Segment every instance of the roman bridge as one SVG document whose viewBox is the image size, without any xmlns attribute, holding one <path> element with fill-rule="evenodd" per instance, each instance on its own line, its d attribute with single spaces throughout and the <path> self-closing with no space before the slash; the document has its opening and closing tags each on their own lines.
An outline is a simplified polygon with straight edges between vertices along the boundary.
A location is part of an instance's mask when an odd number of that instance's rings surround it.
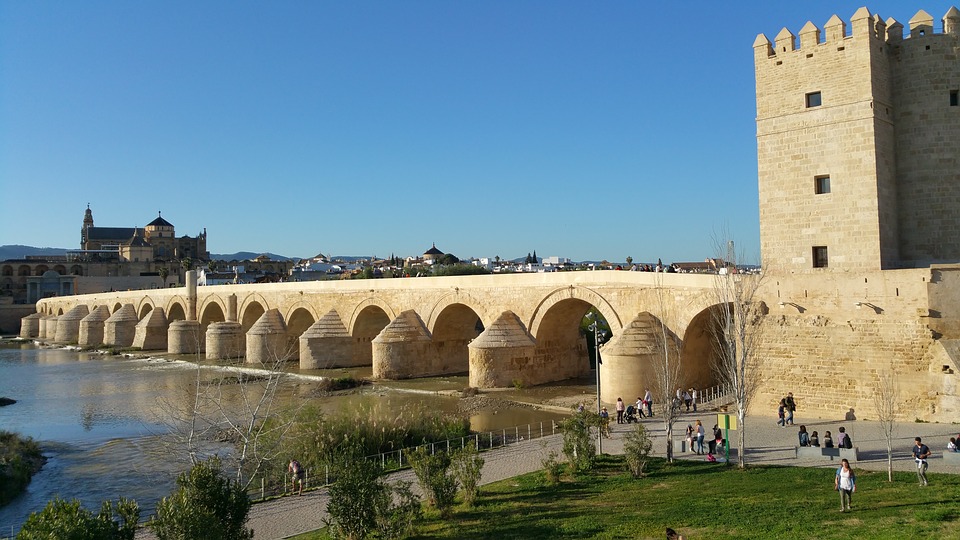
<svg viewBox="0 0 960 540">
<path fill-rule="evenodd" d="M 23 319 L 21 336 L 84 346 L 131 347 L 180 354 L 202 354 L 208 359 L 244 358 L 246 364 L 298 360 L 301 370 L 370 365 L 374 379 L 397 379 L 469 372 L 469 386 L 485 388 L 534 385 L 583 376 L 592 370 L 586 340 L 579 326 L 591 307 L 597 309 L 614 335 L 602 348 L 601 386 L 604 402 L 626 395 L 628 400 L 653 383 L 654 371 L 649 359 L 663 354 L 660 324 L 683 343 L 681 362 L 685 384 L 702 388 L 713 384 L 710 306 L 716 305 L 715 276 L 617 271 L 582 271 L 549 273 L 231 285 L 197 287 L 195 274 L 189 273 L 187 287 L 46 298 L 37 303 L 38 312 Z"/>
</svg>

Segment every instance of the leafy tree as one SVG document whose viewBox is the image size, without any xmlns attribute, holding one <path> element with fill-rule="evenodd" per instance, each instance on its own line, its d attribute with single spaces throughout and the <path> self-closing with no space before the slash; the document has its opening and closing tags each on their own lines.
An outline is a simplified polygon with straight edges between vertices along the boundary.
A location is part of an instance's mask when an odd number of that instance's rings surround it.
<svg viewBox="0 0 960 540">
<path fill-rule="evenodd" d="M 214 457 L 194 465 L 190 470 L 180 474 L 177 480 L 177 490 L 169 496 L 162 499 L 157 505 L 156 514 L 148 524 L 160 540 L 216 539 L 221 540 L 243 540 L 253 538 L 253 530 L 244 528 L 251 503 L 241 485 L 223 476 L 218 458 Z"/>
<path fill-rule="evenodd" d="M 532 263 L 538 263 L 539 261 L 538 257 L 537 256 L 536 250 L 534 250 L 532 256 Z"/>
<path fill-rule="evenodd" d="M 473 505 L 480 493 L 479 484 L 481 479 L 484 460 L 473 444 L 468 444 L 460 450 L 454 453 L 452 460 L 453 476 L 462 488 L 464 502 L 468 507 Z"/>
<path fill-rule="evenodd" d="M 89 510 L 82 508 L 79 500 L 66 501 L 55 497 L 42 511 L 32 513 L 23 525 L 17 536 L 17 540 L 41 540 L 53 539 L 64 540 L 134 540 L 140 513 L 139 507 L 135 501 L 120 498 L 118 503 L 104 502 L 98 515 L 94 516 Z"/>
<path fill-rule="evenodd" d="M 454 503 L 457 490 L 457 480 L 450 474 L 451 460 L 450 454 L 441 451 L 430 454 L 426 447 L 418 447 L 407 455 L 423 493 L 427 495 L 428 503 L 438 509 L 443 517 L 448 517 Z"/>
<path fill-rule="evenodd" d="M 599 426 L 599 416 L 595 413 L 584 410 L 576 413 L 560 423 L 563 436 L 563 452 L 571 465 L 572 472 L 585 471 L 593 468 L 597 450 L 594 439 L 590 433 L 591 427 Z"/>
<path fill-rule="evenodd" d="M 159 268 L 158 271 L 159 276 L 160 276 L 164 283 L 164 286 L 166 286 L 166 282 L 167 278 L 168 277 L 170 272 L 168 268 L 164 266 Z"/>
<path fill-rule="evenodd" d="M 435 269 L 434 274 L 436 276 L 477 275 L 482 275 L 492 273 L 484 268 L 470 264 L 455 264 L 451 266 L 445 266 Z"/>
<path fill-rule="evenodd" d="M 632 265 L 633 259 L 631 256 L 627 256 L 625 260 L 627 265 L 629 266 Z"/>
<path fill-rule="evenodd" d="M 528 264 L 532 262 L 532 256 L 530 252 L 529 251 L 525 259 L 525 264 Z"/>
<path fill-rule="evenodd" d="M 185 273 L 193 268 L 193 262 L 191 258 L 190 257 L 186 257 L 181 260 L 181 268 L 182 268 Z"/>
<path fill-rule="evenodd" d="M 460 259 L 453 255 L 448 253 L 443 255 L 439 260 L 440 264 L 445 265 L 455 265 L 460 263 Z"/>
</svg>

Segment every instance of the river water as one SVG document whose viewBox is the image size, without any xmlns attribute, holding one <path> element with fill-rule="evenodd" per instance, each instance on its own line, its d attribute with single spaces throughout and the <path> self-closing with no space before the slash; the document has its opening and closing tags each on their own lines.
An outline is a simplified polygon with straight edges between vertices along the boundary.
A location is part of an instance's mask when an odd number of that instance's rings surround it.
<svg viewBox="0 0 960 540">
<path fill-rule="evenodd" d="M 0 510 L 0 537 L 16 532 L 31 512 L 41 510 L 52 498 L 79 499 L 85 507 L 96 513 L 102 501 L 125 497 L 135 499 L 140 504 L 144 518 L 153 513 L 157 500 L 173 491 L 176 475 L 188 467 L 187 456 L 170 443 L 171 411 L 191 404 L 198 375 L 198 365 L 183 359 L 110 356 L 67 349 L 53 349 L 9 342 L 0 347 L 0 395 L 18 400 L 16 404 L 0 408 L 0 429 L 19 433 L 39 441 L 48 461 L 19 497 Z M 466 387 L 467 377 L 442 377 L 371 386 L 354 395 L 312 398 L 323 411 L 332 412 L 364 401 L 392 409 L 417 403 L 454 414 L 458 407 L 458 398 L 440 394 Z M 497 429 L 555 419 L 562 415 L 529 408 L 517 407 L 471 414 L 471 428 L 477 430 Z M 291 367 L 291 375 L 305 386 L 321 376 L 369 376 L 370 368 L 304 371 Z M 213 378 L 218 366 L 208 364 L 200 371 Z M 294 398 L 307 392 L 292 390 Z"/>
</svg>

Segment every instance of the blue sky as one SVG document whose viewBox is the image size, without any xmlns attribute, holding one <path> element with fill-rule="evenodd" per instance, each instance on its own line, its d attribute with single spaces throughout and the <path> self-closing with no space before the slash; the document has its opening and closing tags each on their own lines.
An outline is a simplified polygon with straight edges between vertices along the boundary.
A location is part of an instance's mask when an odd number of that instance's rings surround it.
<svg viewBox="0 0 960 540">
<path fill-rule="evenodd" d="M 279 2 L 0 2 L 0 243 L 76 248 L 86 203 L 91 204 L 97 226 L 143 226 L 161 212 L 181 236 L 207 229 L 210 252 L 269 251 L 289 256 L 421 254 L 432 245 L 461 257 L 565 256 L 577 260 L 693 261 L 713 256 L 716 232 L 727 229 L 750 260 L 760 258 L 752 43 L 759 32 L 772 38 L 785 26 L 796 34 L 808 19 L 821 26 L 835 13 L 847 21 L 862 2 L 594 2 L 501 1 Z M 939 21 L 951 3 L 884 1 L 867 4 L 869 10 L 905 23 L 922 7 Z"/>
</svg>

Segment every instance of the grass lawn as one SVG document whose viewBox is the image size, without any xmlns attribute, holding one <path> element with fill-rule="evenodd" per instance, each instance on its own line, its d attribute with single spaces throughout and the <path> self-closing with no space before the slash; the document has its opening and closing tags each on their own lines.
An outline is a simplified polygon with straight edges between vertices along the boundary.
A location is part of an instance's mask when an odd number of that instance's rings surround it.
<svg viewBox="0 0 960 540">
<path fill-rule="evenodd" d="M 703 462 L 680 461 L 670 466 L 661 460 L 653 460 L 647 478 L 634 479 L 624 471 L 621 457 L 603 457 L 596 471 L 549 487 L 540 471 L 484 487 L 476 508 L 457 508 L 452 518 L 442 521 L 436 512 L 429 510 L 416 538 L 446 538 L 469 539 L 503 538 L 544 539 L 567 538 L 664 538 L 665 527 L 672 527 L 689 539 L 798 538 L 890 538 L 960 538 L 960 483 L 955 475 L 929 474 L 930 486 L 919 488 L 912 473 L 895 473 L 895 482 L 887 483 L 887 473 L 857 470 L 857 492 L 853 495 L 852 512 L 841 514 L 839 496 L 833 489 L 834 469 L 758 466 L 742 471 L 722 465 Z M 329 538 L 323 530 L 296 537 L 301 540 Z"/>
</svg>

